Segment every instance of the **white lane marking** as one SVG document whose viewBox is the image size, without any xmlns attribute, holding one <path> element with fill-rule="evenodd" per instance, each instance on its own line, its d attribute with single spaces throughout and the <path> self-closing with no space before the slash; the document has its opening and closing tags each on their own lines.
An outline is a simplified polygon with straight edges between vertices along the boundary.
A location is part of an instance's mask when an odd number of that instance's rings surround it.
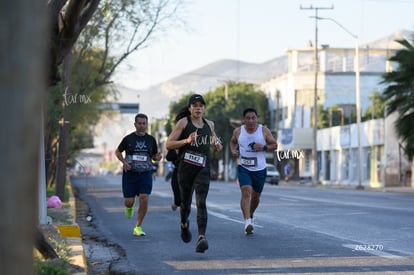
<svg viewBox="0 0 414 275">
<path fill-rule="evenodd" d="M 235 219 L 228 216 L 224 214 L 212 210 L 212 208 L 221 209 L 224 207 L 222 206 L 211 203 L 207 203 L 208 205 L 208 214 L 225 220 L 230 221 L 241 224 L 245 224 L 243 223 L 245 222 L 240 219 Z M 152 194 L 164 198 L 171 197 L 171 194 L 169 193 L 157 191 L 152 192 Z M 253 225 L 258 228 L 262 228 L 264 227 L 257 224 Z M 196 209 L 196 206 L 194 202 L 192 204 L 192 208 Z"/>
</svg>

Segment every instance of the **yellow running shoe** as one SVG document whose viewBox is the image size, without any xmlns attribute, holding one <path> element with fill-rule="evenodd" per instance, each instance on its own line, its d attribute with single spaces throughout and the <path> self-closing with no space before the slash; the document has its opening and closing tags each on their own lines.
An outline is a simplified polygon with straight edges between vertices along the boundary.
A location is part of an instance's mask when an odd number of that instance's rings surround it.
<svg viewBox="0 0 414 275">
<path fill-rule="evenodd" d="M 133 235 L 136 236 L 144 236 L 147 234 L 142 230 L 141 226 L 136 226 L 133 231 Z"/>
</svg>

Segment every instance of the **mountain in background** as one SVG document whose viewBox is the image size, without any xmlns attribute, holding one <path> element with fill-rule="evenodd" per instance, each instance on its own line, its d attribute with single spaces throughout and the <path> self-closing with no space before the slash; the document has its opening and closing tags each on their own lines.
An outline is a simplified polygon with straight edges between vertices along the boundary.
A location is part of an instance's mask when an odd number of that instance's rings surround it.
<svg viewBox="0 0 414 275">
<path fill-rule="evenodd" d="M 176 101 L 183 95 L 192 92 L 203 94 L 222 85 L 227 81 L 246 82 L 256 84 L 260 84 L 278 76 L 288 71 L 288 56 L 286 54 L 262 63 L 249 63 L 241 61 L 227 59 L 219 60 L 187 73 L 178 76 L 159 84 L 151 86 L 143 90 L 136 90 L 121 86 L 117 87 L 120 93 L 119 102 L 136 102 L 137 98 L 140 103 L 140 112 L 146 113 L 151 118 L 160 118 L 165 117 L 168 113 L 170 102 Z M 400 30 L 390 35 L 367 44 L 361 44 L 359 48 L 364 49 L 387 48 L 398 49 L 402 47 L 394 40 L 405 38 L 411 40 L 414 33 L 406 30 Z"/>
</svg>

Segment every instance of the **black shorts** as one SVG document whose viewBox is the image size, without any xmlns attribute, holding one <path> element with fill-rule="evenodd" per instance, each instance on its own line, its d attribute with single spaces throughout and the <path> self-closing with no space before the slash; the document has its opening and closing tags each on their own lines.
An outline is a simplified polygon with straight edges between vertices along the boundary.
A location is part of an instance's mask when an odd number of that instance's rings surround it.
<svg viewBox="0 0 414 275">
<path fill-rule="evenodd" d="M 152 188 L 152 171 L 138 172 L 127 171 L 126 173 L 124 170 L 122 178 L 122 186 L 123 194 L 124 198 L 131 198 L 139 195 L 140 194 L 151 194 Z"/>
</svg>

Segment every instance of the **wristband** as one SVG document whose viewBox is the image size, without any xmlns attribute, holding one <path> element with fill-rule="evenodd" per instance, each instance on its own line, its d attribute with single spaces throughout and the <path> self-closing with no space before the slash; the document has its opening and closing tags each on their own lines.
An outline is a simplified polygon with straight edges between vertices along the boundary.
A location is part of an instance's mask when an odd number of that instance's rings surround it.
<svg viewBox="0 0 414 275">
<path fill-rule="evenodd" d="M 265 145 L 264 144 L 263 151 L 267 151 L 268 147 L 267 149 L 267 145 Z"/>
</svg>

